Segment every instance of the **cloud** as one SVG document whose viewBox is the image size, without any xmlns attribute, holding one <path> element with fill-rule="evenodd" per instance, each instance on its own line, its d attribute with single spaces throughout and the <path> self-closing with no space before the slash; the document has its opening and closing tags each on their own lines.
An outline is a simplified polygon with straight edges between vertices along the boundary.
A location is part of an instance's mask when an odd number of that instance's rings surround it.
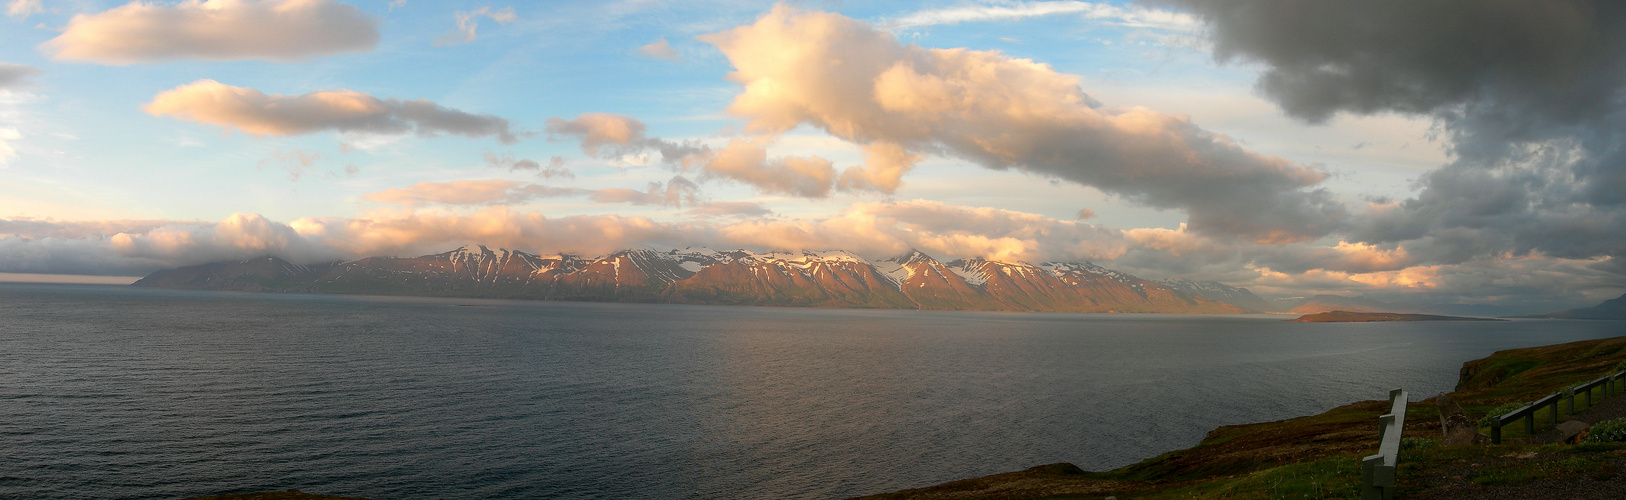
<svg viewBox="0 0 1626 500">
<path fill-rule="evenodd" d="M 28 78 L 40 74 L 41 70 L 35 67 L 19 64 L 0 62 L 0 89 L 13 88 L 22 86 L 26 84 Z"/>
<path fill-rule="evenodd" d="M 838 186 L 844 190 L 872 190 L 891 194 L 902 185 L 901 177 L 914 168 L 915 164 L 924 159 L 923 155 L 912 153 L 896 144 L 888 142 L 873 142 L 862 147 L 865 162 L 861 167 L 850 167 L 843 171 L 838 181 Z"/>
<path fill-rule="evenodd" d="M 1075 218 L 1079 220 L 1085 220 L 1093 218 L 1097 215 L 1094 210 L 1087 208 L 1083 208 L 1076 213 Z"/>
<path fill-rule="evenodd" d="M 647 57 L 672 61 L 682 60 L 682 56 L 675 50 L 671 48 L 667 40 L 662 37 L 656 41 L 646 45 L 638 47 L 637 51 L 641 54 Z"/>
<path fill-rule="evenodd" d="M 680 166 L 687 171 L 700 171 L 703 179 L 725 179 L 749 185 L 764 193 L 813 198 L 828 197 L 835 185 L 836 175 L 832 162 L 816 156 L 804 157 L 789 156 L 769 159 L 766 148 L 773 138 L 732 139 L 725 147 L 716 150 L 694 141 L 680 143 L 646 135 L 646 125 L 628 116 L 604 113 L 585 113 L 573 119 L 549 118 L 545 128 L 550 137 L 566 136 L 579 138 L 581 150 L 590 156 L 636 164 L 644 163 L 646 151 L 659 151 L 663 162 Z M 879 182 L 886 182 L 886 172 L 878 174 Z"/>
<path fill-rule="evenodd" d="M 303 237 L 286 225 L 268 220 L 257 214 L 237 213 L 215 223 L 191 221 L 102 221 L 0 220 L 0 234 L 12 234 L 0 237 L 0 272 L 22 273 L 110 275 L 143 275 L 159 269 L 210 262 L 245 259 L 270 254 L 306 263 L 338 259 L 345 253 Z"/>
<path fill-rule="evenodd" d="M 61 33 L 38 48 L 56 60 L 121 65 L 187 60 L 262 60 L 286 62 L 344 53 L 372 51 L 379 39 L 378 21 L 355 7 L 328 0 L 216 0 L 210 1 L 187 0 L 171 5 L 137 1 L 99 13 L 75 15 Z"/>
<path fill-rule="evenodd" d="M 1150 207 L 1184 210 L 1194 231 L 1276 243 L 1310 240 L 1328 234 L 1342 224 L 1346 209 L 1317 185 L 1328 176 L 1323 171 L 1242 149 L 1229 137 L 1201 129 L 1186 118 L 1137 107 L 1106 107 L 1079 89 L 1079 78 L 1057 72 L 1045 65 L 992 52 L 961 49 L 929 49 L 901 43 L 884 31 L 836 14 L 802 11 L 781 4 L 752 24 L 700 37 L 720 49 L 736 69 L 728 77 L 743 86 L 728 112 L 748 119 L 748 132 L 773 135 L 807 123 L 859 145 L 890 144 L 914 154 L 933 153 L 962 158 L 993 169 L 1018 169 L 1087 185 Z M 875 179 L 890 180 L 890 172 Z"/>
<path fill-rule="evenodd" d="M 505 25 L 518 19 L 512 7 L 507 7 L 494 11 L 487 7 L 481 7 L 473 11 L 467 12 L 459 11 L 455 13 L 457 28 L 453 31 L 443 35 L 434 42 L 434 46 L 444 46 L 472 42 L 477 38 L 476 30 L 478 26 L 478 18 L 483 16 L 491 19 L 501 25 Z"/>
<path fill-rule="evenodd" d="M 145 233 L 166 225 L 181 224 L 190 225 L 201 224 L 201 221 L 129 220 L 60 221 L 52 219 L 43 219 L 20 217 L 9 219 L 0 219 L 0 235 L 26 239 L 43 239 L 47 238 L 68 239 L 93 239 L 106 238 L 119 233 Z"/>
<path fill-rule="evenodd" d="M 33 14 L 40 13 L 44 11 L 43 7 L 40 0 L 11 0 L 7 5 L 7 13 L 9 17 L 20 19 L 24 19 Z"/>
<path fill-rule="evenodd" d="M 892 256 L 913 247 L 943 260 L 977 257 L 1034 262 L 1088 260 L 1145 277 L 1219 278 L 1262 294 L 1289 296 L 1321 293 L 1362 294 L 1393 302 L 1478 314 L 1547 311 L 1587 305 L 1621 294 L 1617 258 L 1563 259 L 1536 254 L 1487 256 L 1456 264 L 1420 264 L 1406 248 L 1343 242 L 1331 247 L 1302 244 L 1264 245 L 1211 238 L 1179 229 L 1139 228 L 1126 231 L 1017 211 L 914 200 L 854 204 L 832 217 L 762 221 L 759 205 L 747 202 L 703 202 L 692 206 L 689 215 L 729 217 L 708 223 L 674 223 L 611 215 L 552 217 L 536 212 L 520 212 L 499 204 L 461 215 L 424 209 L 387 210 L 356 218 L 301 218 L 284 224 L 253 214 L 235 214 L 219 222 L 177 221 L 62 221 L 35 219 L 0 219 L 0 273 L 138 275 L 164 268 L 269 255 L 307 263 L 381 255 L 423 256 L 472 242 L 541 253 L 561 252 L 600 255 L 638 245 L 673 246 L 703 245 L 718 249 L 787 250 L 847 249 L 872 258 Z M 538 186 L 508 181 L 478 181 L 396 190 L 403 203 L 457 202 L 473 206 L 488 205 Z M 1247 256 L 1262 250 L 1280 255 Z M 1295 267 L 1294 259 L 1317 265 Z M 1167 267 L 1168 261 L 1196 267 Z"/>
<path fill-rule="evenodd" d="M 445 134 L 473 137 L 495 137 L 500 143 L 509 144 L 517 141 L 508 121 L 492 115 L 474 114 L 444 107 L 427 100 L 380 99 L 362 92 L 348 90 L 318 91 L 296 96 L 264 93 L 250 88 L 232 86 L 205 79 L 160 93 L 142 109 L 155 116 L 165 116 L 234 128 L 256 136 L 285 136 L 327 131 L 393 135 L 411 132 L 428 137 Z"/>
<path fill-rule="evenodd" d="M 944 258 L 971 256 L 1018 258 L 1030 260 L 1109 257 L 1122 251 L 1118 232 L 1086 224 L 1000 209 L 955 206 L 929 201 L 854 204 L 835 217 L 781 221 L 745 220 L 723 224 L 660 223 L 643 218 L 606 215 L 551 218 L 536 212 L 518 212 L 498 204 L 470 214 L 449 214 L 420 210 L 386 211 L 362 218 L 301 218 L 283 225 L 254 214 L 236 214 L 218 223 L 187 221 L 104 221 L 65 222 L 27 219 L 1 220 L 0 255 L 0 272 L 52 272 L 78 274 L 144 274 L 158 268 L 273 255 L 306 263 L 380 255 L 423 255 L 466 243 L 481 243 L 538 252 L 606 253 L 638 245 L 705 245 L 717 248 L 749 248 L 757 250 L 847 249 L 873 256 L 890 256 L 913 246 Z M 424 183 L 367 196 L 371 200 L 408 205 L 438 203 L 477 205 L 494 203 L 538 187 L 506 180 Z M 692 205 L 691 212 L 699 214 L 765 215 L 760 205 L 747 202 L 712 202 Z M 693 186 L 678 178 L 641 193 L 656 197 L 643 202 L 662 205 L 683 197 Z M 99 259 L 110 262 L 77 268 L 43 262 L 44 248 L 74 247 L 75 263 Z M 640 203 L 633 197 L 613 201 Z"/>
<path fill-rule="evenodd" d="M 628 116 L 606 113 L 584 113 L 573 119 L 550 118 L 546 121 L 545 130 L 553 140 L 558 136 L 577 137 L 582 151 L 590 156 L 605 159 L 619 159 L 652 150 L 660 152 L 664 162 L 673 163 L 680 162 L 686 157 L 707 150 L 697 142 L 677 142 L 646 136 L 646 124 Z"/>
<path fill-rule="evenodd" d="M 577 188 L 564 188 L 506 180 L 467 180 L 444 182 L 420 182 L 405 188 L 394 188 L 364 195 L 365 199 L 378 203 L 412 207 L 432 204 L 454 206 L 519 205 L 541 198 L 582 196 L 599 203 L 624 203 L 640 205 L 681 207 L 685 205 L 694 206 L 699 203 L 699 186 L 682 176 L 675 176 L 667 182 L 650 182 L 645 189 L 607 188 L 593 190 Z"/>
<path fill-rule="evenodd" d="M 281 163 L 286 165 L 285 170 L 289 175 L 292 181 L 298 181 L 304 174 L 307 169 L 324 156 L 319 152 L 313 152 L 294 149 L 285 151 L 280 148 L 274 148 L 265 159 L 260 160 L 258 166 L 263 167 L 269 163 Z"/>
<path fill-rule="evenodd" d="M 646 218 L 609 215 L 549 217 L 536 212 L 516 212 L 506 207 L 497 206 L 466 215 L 417 212 L 372 218 L 310 218 L 298 219 L 288 224 L 306 239 L 352 255 L 403 255 L 414 256 L 443 251 L 463 244 L 476 243 L 543 253 L 553 252 L 602 255 L 640 244 L 683 244 L 692 231 L 685 226 L 658 223 Z"/>
<path fill-rule="evenodd" d="M 965 207 L 924 200 L 902 202 L 862 203 L 851 205 L 840 215 L 820 220 L 744 221 L 715 229 L 722 241 L 742 246 L 786 250 L 813 250 L 841 248 L 872 256 L 892 256 L 913 248 L 941 258 L 976 257 L 1004 260 L 1039 262 L 1051 260 L 1109 260 L 1123 253 L 1126 247 L 1120 231 L 1077 222 L 1052 219 L 1041 215 L 984 207 Z"/>
<path fill-rule="evenodd" d="M 1086 19 L 1103 21 L 1122 26 L 1171 30 L 1192 31 L 1200 27 L 1200 23 L 1192 16 L 1183 13 L 1153 9 L 1138 5 L 1120 7 L 1104 3 L 1076 1 L 1037 1 L 1027 2 L 1002 3 L 994 5 L 965 5 L 947 8 L 923 10 L 883 23 L 888 27 L 896 29 L 958 24 L 968 22 L 1004 21 L 1065 14 L 1080 14 Z"/>
<path fill-rule="evenodd" d="M 508 169 L 512 171 L 532 171 L 544 179 L 552 179 L 556 177 L 564 179 L 575 178 L 574 173 L 564 166 L 566 162 L 562 157 L 556 156 L 551 158 L 546 166 L 532 160 L 515 157 L 512 153 L 504 153 L 500 156 L 491 152 L 487 152 L 482 156 L 487 164 L 495 167 Z"/>
<path fill-rule="evenodd" d="M 723 149 L 702 153 L 692 160 L 706 176 L 724 178 L 750 185 L 765 193 L 780 194 L 811 198 L 823 198 L 830 194 L 836 174 L 831 162 L 817 156 L 803 157 L 788 156 L 769 160 L 765 146 L 769 139 L 733 139 Z"/>
<path fill-rule="evenodd" d="M 698 202 L 699 190 L 698 185 L 681 176 L 674 176 L 671 180 L 664 182 L 650 182 L 644 191 L 621 188 L 607 188 L 589 192 L 588 196 L 591 200 L 601 203 L 627 203 L 635 205 L 647 205 L 681 207 L 685 205 L 695 206 Z"/>
<path fill-rule="evenodd" d="M 8 165 L 11 161 L 18 158 L 15 150 L 8 141 L 21 139 L 22 135 L 16 130 L 11 128 L 0 128 L 0 166 Z"/>
<path fill-rule="evenodd" d="M 1288 114 L 1310 123 L 1322 123 L 1339 114 L 1400 113 L 1434 118 L 1453 155 L 1452 161 L 1420 177 L 1415 198 L 1370 207 L 1348 231 L 1350 239 L 1373 244 L 1404 243 L 1412 256 L 1425 263 L 1457 264 L 1534 253 L 1568 260 L 1626 256 L 1626 187 L 1626 99 L 1626 6 L 1608 1 L 1544 2 L 1370 2 L 1308 1 L 1286 10 L 1266 1 L 1158 0 L 1158 4 L 1187 9 L 1208 24 L 1217 60 L 1246 62 L 1263 68 L 1255 86 Z"/>
<path fill-rule="evenodd" d="M 484 205 L 521 204 L 536 198 L 578 195 L 587 194 L 585 190 L 570 188 L 558 188 L 506 180 L 465 180 L 446 182 L 420 182 L 406 188 L 394 188 L 364 195 L 365 199 L 378 203 L 408 206 L 415 206 L 427 204 L 456 205 Z"/>
<path fill-rule="evenodd" d="M 706 202 L 693 206 L 686 214 L 698 217 L 764 217 L 772 215 L 774 212 L 760 203 L 737 201 L 733 202 L 724 201 L 720 202 Z"/>
</svg>

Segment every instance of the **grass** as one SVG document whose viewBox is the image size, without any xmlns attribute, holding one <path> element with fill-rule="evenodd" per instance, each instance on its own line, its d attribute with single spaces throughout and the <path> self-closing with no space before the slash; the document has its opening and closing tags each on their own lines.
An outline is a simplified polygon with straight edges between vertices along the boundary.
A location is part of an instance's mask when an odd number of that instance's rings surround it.
<svg viewBox="0 0 1626 500">
<path fill-rule="evenodd" d="M 1619 456 L 1600 453 L 1569 452 L 1545 459 L 1514 460 L 1476 470 L 1467 478 L 1472 482 L 1481 486 L 1498 485 L 1518 486 L 1544 479 L 1551 479 L 1568 481 L 1585 480 L 1607 480 L 1620 473 Z"/>
<path fill-rule="evenodd" d="M 1160 499 L 1170 498 L 1279 499 L 1311 499 L 1356 498 L 1360 496 L 1360 455 L 1329 457 L 1309 462 L 1298 463 L 1257 471 L 1221 481 L 1211 481 L 1189 486 L 1156 491 L 1136 498 Z"/>
</svg>

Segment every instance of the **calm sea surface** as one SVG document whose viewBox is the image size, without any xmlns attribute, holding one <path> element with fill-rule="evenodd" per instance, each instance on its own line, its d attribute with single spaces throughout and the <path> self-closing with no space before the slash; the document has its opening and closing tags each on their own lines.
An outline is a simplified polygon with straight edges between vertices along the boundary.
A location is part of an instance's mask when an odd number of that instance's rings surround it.
<svg viewBox="0 0 1626 500">
<path fill-rule="evenodd" d="M 1217 425 L 1266 421 L 1311 414 L 1404 386 L 1417 399 L 1452 389 L 1461 363 L 1503 349 L 1626 335 L 1626 322 L 1547 321 L 1341 324 L 1298 324 L 1271 317 L 1040 314 L 790 309 L 189 292 L 90 286 L 0 284 L 0 498 L 165 498 L 288 488 L 375 498 L 831 498 L 881 492 L 1065 461 L 1093 470 L 1110 469 L 1193 444 Z"/>
</svg>

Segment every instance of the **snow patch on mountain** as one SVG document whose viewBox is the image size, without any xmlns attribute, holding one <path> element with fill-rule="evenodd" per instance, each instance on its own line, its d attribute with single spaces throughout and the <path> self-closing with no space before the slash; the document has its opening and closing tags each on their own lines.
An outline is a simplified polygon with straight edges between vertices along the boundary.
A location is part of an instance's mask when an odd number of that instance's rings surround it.
<svg viewBox="0 0 1626 500">
<path fill-rule="evenodd" d="M 1104 277 L 1133 288 L 1138 291 L 1143 291 L 1146 281 L 1132 275 L 1109 269 L 1087 262 L 1047 262 L 1037 266 L 1050 272 L 1059 278 L 1077 278 L 1081 275 L 1092 275 Z"/>
<path fill-rule="evenodd" d="M 990 262 L 981 258 L 970 258 L 953 261 L 946 265 L 949 270 L 959 276 L 969 284 L 976 286 L 985 286 L 988 281 L 987 273 L 991 271 L 989 268 Z"/>
</svg>

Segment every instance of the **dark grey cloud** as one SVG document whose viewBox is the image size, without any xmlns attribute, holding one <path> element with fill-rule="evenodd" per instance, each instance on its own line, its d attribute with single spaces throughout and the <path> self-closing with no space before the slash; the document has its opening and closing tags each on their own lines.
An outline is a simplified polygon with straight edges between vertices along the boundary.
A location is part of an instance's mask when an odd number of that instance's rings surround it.
<svg viewBox="0 0 1626 500">
<path fill-rule="evenodd" d="M 1352 239 L 1375 243 L 1403 243 L 1422 262 L 1457 263 L 1488 256 L 1537 254 L 1569 258 L 1626 257 L 1626 147 L 1626 3 L 1602 0 L 1528 1 L 1500 0 L 1389 1 L 1149 0 L 1153 3 L 1189 10 L 1207 23 L 1217 61 L 1263 64 L 1256 88 L 1290 115 L 1315 124 L 1341 113 L 1366 114 L 1393 112 L 1435 118 L 1455 158 L 1419 179 L 1417 197 L 1371 209 L 1347 230 Z"/>
<path fill-rule="evenodd" d="M 1318 122 L 1340 111 L 1367 113 L 1386 111 L 1432 113 L 1441 107 L 1486 100 L 1516 100 L 1571 119 L 1598 114 L 1597 104 L 1615 100 L 1625 54 L 1621 50 L 1626 34 L 1621 32 L 1626 5 L 1610 1 L 1440 0 L 1419 2 L 1385 1 L 1310 0 L 1286 3 L 1273 0 L 1154 0 L 1147 2 L 1189 9 L 1206 22 L 1214 43 L 1214 56 L 1221 61 L 1248 60 L 1266 64 L 1257 84 L 1294 116 Z"/>
</svg>

